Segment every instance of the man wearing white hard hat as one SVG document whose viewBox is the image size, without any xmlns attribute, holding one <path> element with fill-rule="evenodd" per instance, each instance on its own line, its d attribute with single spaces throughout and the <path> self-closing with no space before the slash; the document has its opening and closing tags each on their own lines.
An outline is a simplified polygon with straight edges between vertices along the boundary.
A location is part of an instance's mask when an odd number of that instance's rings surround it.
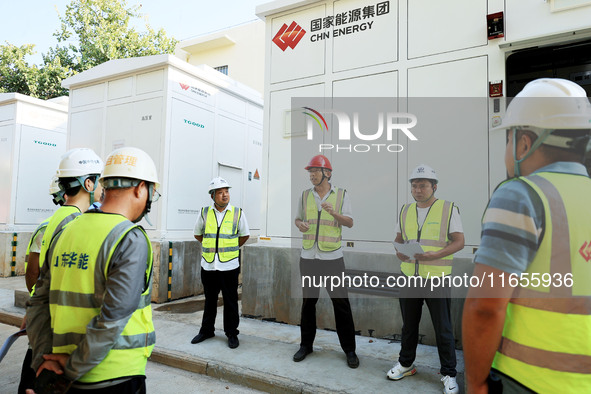
<svg viewBox="0 0 591 394">
<path fill-rule="evenodd" d="M 25 276 L 27 289 L 31 294 L 39 275 L 39 258 L 41 250 L 41 245 L 44 234 L 51 218 L 51 215 L 50 217 L 41 222 L 39 226 L 34 231 L 29 242 L 25 258 Z M 65 192 L 59 188 L 58 178 L 54 176 L 50 183 L 49 192 L 55 205 L 62 206 L 66 203 L 66 199 Z"/>
<path fill-rule="evenodd" d="M 475 265 L 474 276 L 492 278 L 480 288 L 470 288 L 464 307 L 462 331 L 468 391 L 472 393 L 503 392 L 531 393 L 536 392 L 589 393 L 591 389 L 591 212 L 588 205 L 591 192 L 591 180 L 583 164 L 584 158 L 591 148 L 591 105 L 584 89 L 572 81 L 554 78 L 544 78 L 529 82 L 510 103 L 499 129 L 507 131 L 505 163 L 509 179 L 498 186 L 490 200 L 482 220 L 481 244 L 474 257 Z"/>
<path fill-rule="evenodd" d="M 409 178 L 414 203 L 403 205 L 398 218 L 396 243 L 418 242 L 425 253 L 407 256 L 397 251 L 397 256 L 401 261 L 401 272 L 408 277 L 419 277 L 427 283 L 426 290 L 418 289 L 402 289 L 399 299 L 403 322 L 400 354 L 398 363 L 388 371 L 387 377 L 392 380 L 398 380 L 416 373 L 415 361 L 419 335 L 419 327 L 423 303 L 427 303 L 435 333 L 441 367 L 440 372 L 445 394 L 458 393 L 455 347 L 451 318 L 451 288 L 447 286 L 438 286 L 436 292 L 431 293 L 429 281 L 436 277 L 440 278 L 451 274 L 453 254 L 464 247 L 464 235 L 458 208 L 453 202 L 437 199 L 435 195 L 439 181 L 436 172 L 429 166 L 422 164 L 414 169 Z"/>
<path fill-rule="evenodd" d="M 52 216 L 42 221 L 34 231 L 28 244 L 25 257 L 25 281 L 28 292 L 32 295 L 34 286 L 39 276 L 39 259 L 41 248 L 41 242 L 48 224 Z M 24 393 L 26 389 L 32 389 L 35 379 L 35 371 L 31 368 L 32 350 L 29 346 L 24 360 L 21 372 L 21 378 L 18 389 L 18 393 Z M 49 192 L 55 205 L 63 206 L 66 201 L 66 197 L 64 191 L 60 189 L 58 182 L 58 178 L 54 176 L 51 181 L 49 187 Z M 26 319 L 23 319 L 23 323 L 21 329 L 26 327 Z"/>
<path fill-rule="evenodd" d="M 76 148 L 68 151 L 61 158 L 56 174 L 59 186 L 68 201 L 52 215 L 42 239 L 39 263 L 39 269 L 43 266 L 46 253 L 53 235 L 57 232 L 67 223 L 77 216 L 86 211 L 95 200 L 95 191 L 101 189 L 98 185 L 98 178 L 103 169 L 103 162 L 100 158 L 92 149 L 86 148 Z"/>
<path fill-rule="evenodd" d="M 100 181 L 105 189 L 103 205 L 99 209 L 89 210 L 65 226 L 52 240 L 47 255 L 48 264 L 43 266 L 38 284 L 27 310 L 27 330 L 33 349 L 33 368 L 38 369 L 36 388 L 53 386 L 65 391 L 90 393 L 94 392 L 127 393 L 145 392 L 145 367 L 155 343 L 155 336 L 151 308 L 151 284 L 153 256 L 150 240 L 142 227 L 137 224 L 150 210 L 151 206 L 159 197 L 157 190 L 159 186 L 157 171 L 153 161 L 145 152 L 137 148 L 125 147 L 114 151 L 108 156 Z"/>
<path fill-rule="evenodd" d="M 250 234 L 246 217 L 241 209 L 230 204 L 230 185 L 224 178 L 216 177 L 211 180 L 208 189 L 213 205 L 202 208 L 194 229 L 194 236 L 202 245 L 201 272 L 201 278 L 204 289 L 205 301 L 202 323 L 199 333 L 190 341 L 193 345 L 215 336 L 215 320 L 217 312 L 217 302 L 220 291 L 222 292 L 224 307 L 223 325 L 225 334 L 228 339 L 228 346 L 233 349 L 239 346 L 238 333 L 239 318 L 238 301 L 238 280 L 240 272 L 240 248 L 248 239 Z"/>
</svg>

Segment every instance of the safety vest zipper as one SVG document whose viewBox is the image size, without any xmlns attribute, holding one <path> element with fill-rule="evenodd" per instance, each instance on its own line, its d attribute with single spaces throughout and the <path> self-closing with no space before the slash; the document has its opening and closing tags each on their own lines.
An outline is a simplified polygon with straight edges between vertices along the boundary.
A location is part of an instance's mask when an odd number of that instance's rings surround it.
<svg viewBox="0 0 591 394">
<path fill-rule="evenodd" d="M 418 230 L 417 231 L 417 242 L 420 243 L 422 228 L 429 214 L 431 208 L 437 199 L 429 206 L 429 208 L 422 224 L 419 227 L 418 220 L 418 204 L 415 206 L 416 210 L 417 226 Z M 415 276 L 419 276 L 419 263 L 418 259 L 415 259 Z"/>
<path fill-rule="evenodd" d="M 318 249 L 320 249 L 320 247 L 318 243 L 319 232 L 320 226 L 320 221 L 322 210 L 319 210 L 318 212 L 317 223 L 316 228 L 315 241 L 317 245 Z"/>
<path fill-rule="evenodd" d="M 225 213 L 224 211 L 224 215 L 221 222 L 222 224 L 218 224 L 217 229 L 216 242 L 215 246 L 215 250 L 214 255 L 217 254 L 219 259 L 218 247 L 219 243 L 219 237 L 221 226 L 223 223 L 225 217 L 227 213 L 227 209 Z M 217 215 L 216 217 L 216 223 L 217 221 Z M 214 213 L 215 215 L 215 212 Z"/>
</svg>

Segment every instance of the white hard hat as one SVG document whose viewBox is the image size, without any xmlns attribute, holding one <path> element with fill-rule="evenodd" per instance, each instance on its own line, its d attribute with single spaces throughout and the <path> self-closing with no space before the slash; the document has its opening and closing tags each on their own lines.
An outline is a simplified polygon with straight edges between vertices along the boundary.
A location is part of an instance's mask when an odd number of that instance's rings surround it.
<svg viewBox="0 0 591 394">
<path fill-rule="evenodd" d="M 65 196 L 65 191 L 60 188 L 59 183 L 59 179 L 55 175 L 50 182 L 49 190 L 49 194 L 53 197 L 52 201 L 53 201 L 55 205 L 63 205 L 65 202 L 64 194 Z"/>
<path fill-rule="evenodd" d="M 231 187 L 228 182 L 224 179 L 220 177 L 217 177 L 212 179 L 208 187 L 208 193 L 210 194 L 215 190 L 222 188 L 231 188 Z"/>
<path fill-rule="evenodd" d="M 148 182 L 154 183 L 157 189 L 159 186 L 157 171 L 156 167 L 151 157 L 141 149 L 133 147 L 124 147 L 115 150 L 108 155 L 103 172 L 101 175 L 100 180 L 104 187 L 117 187 L 112 185 L 105 185 L 106 180 L 112 178 L 122 178 L 142 180 Z M 120 187 L 127 187 L 130 185 L 122 184 L 117 186 Z"/>
<path fill-rule="evenodd" d="M 65 153 L 62 157 L 56 174 L 58 178 L 68 178 L 77 177 L 94 174 L 100 174 L 103 168 L 103 162 L 97 154 L 92 149 L 86 148 L 75 148 Z"/>
<path fill-rule="evenodd" d="M 591 129 L 591 105 L 584 89 L 573 81 L 557 78 L 541 78 L 529 82 L 515 97 L 510 103 L 500 126 L 496 127 L 494 130 L 516 127 L 530 127 L 555 130 L 562 129 Z M 535 129 L 531 131 L 537 132 Z"/>
<path fill-rule="evenodd" d="M 434 180 L 436 184 L 437 182 L 438 184 L 438 178 L 436 172 L 429 166 L 422 164 L 420 164 L 412 171 L 409 177 L 409 181 L 412 182 L 412 180 L 417 179 L 427 179 Z"/>
<path fill-rule="evenodd" d="M 58 179 L 56 176 L 53 176 L 50 183 L 49 188 L 49 194 L 52 195 L 62 192 L 59 186 Z"/>
</svg>

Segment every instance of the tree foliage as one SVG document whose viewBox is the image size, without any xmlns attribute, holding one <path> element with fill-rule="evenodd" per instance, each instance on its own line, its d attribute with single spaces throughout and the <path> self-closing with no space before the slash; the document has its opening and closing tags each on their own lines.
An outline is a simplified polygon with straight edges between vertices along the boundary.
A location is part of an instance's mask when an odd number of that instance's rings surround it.
<svg viewBox="0 0 591 394">
<path fill-rule="evenodd" d="M 168 37 L 163 29 L 155 30 L 144 21 L 139 6 L 127 6 L 126 0 L 73 0 L 67 6 L 64 14 L 58 16 L 62 26 L 54 33 L 58 44 L 42 55 L 43 64 L 39 66 L 27 64 L 25 57 L 34 53 L 34 45 L 29 44 L 18 47 L 8 43 L 0 46 L 0 92 L 17 92 L 45 99 L 69 94 L 61 85 L 61 80 L 113 59 L 173 53 L 177 40 Z M 131 24 L 139 24 L 140 20 L 144 22 L 143 30 L 139 31 Z"/>
<path fill-rule="evenodd" d="M 31 90 L 29 86 L 33 86 L 36 81 L 36 76 L 38 72 L 38 67 L 29 65 L 26 61 L 24 57 L 34 53 L 34 45 L 29 44 L 18 47 L 6 42 L 6 45 L 0 45 L 0 93 L 11 92 L 17 92 L 29 95 L 31 94 Z"/>
</svg>

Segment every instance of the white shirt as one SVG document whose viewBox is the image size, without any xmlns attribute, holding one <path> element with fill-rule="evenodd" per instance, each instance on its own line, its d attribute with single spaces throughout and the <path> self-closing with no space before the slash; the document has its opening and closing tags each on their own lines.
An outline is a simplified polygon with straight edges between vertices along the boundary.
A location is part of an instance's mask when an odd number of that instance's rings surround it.
<svg viewBox="0 0 591 394">
<path fill-rule="evenodd" d="M 35 253 L 39 254 L 41 250 L 41 246 L 43 237 L 47 226 L 45 226 L 37 232 L 34 239 L 31 243 L 29 253 Z"/>
<path fill-rule="evenodd" d="M 307 259 L 334 260 L 343 257 L 343 252 L 342 247 L 334 251 L 328 252 L 319 250 L 317 242 L 315 242 L 313 247 L 307 250 L 302 248 L 301 253 L 301 258 Z M 341 215 L 353 218 L 350 200 L 348 196 L 348 192 L 344 193 Z M 321 204 L 327 200 L 331 192 L 335 192 L 335 187 L 331 185 L 330 191 L 321 199 L 318 193 L 313 188 L 312 190 L 316 205 L 319 211 L 322 209 Z M 305 216 L 302 205 L 302 196 L 300 193 L 295 218 L 302 220 Z"/>
<path fill-rule="evenodd" d="M 463 234 L 463 229 L 459 211 L 458 207 L 454 205 L 452 212 L 449 228 L 449 233 L 459 232 Z M 427 215 L 429 211 L 430 207 L 422 208 L 417 206 L 417 221 L 420 229 L 421 228 Z M 398 218 L 396 228 L 396 233 L 401 233 L 399 218 L 399 215 Z"/>
<path fill-rule="evenodd" d="M 238 268 L 239 266 L 239 258 L 235 258 L 227 262 L 220 262 L 217 253 L 214 253 L 214 262 L 208 263 L 202 256 L 201 262 L 201 266 L 204 270 L 211 271 L 226 271 Z M 243 210 L 238 223 L 238 237 L 250 236 L 249 227 Z M 205 228 L 205 223 L 200 211 L 194 230 L 194 235 L 200 236 L 204 234 Z M 232 205 L 228 204 L 222 212 L 218 211 L 214 205 L 213 210 L 215 213 L 218 227 L 219 227 L 228 209 Z"/>
</svg>

